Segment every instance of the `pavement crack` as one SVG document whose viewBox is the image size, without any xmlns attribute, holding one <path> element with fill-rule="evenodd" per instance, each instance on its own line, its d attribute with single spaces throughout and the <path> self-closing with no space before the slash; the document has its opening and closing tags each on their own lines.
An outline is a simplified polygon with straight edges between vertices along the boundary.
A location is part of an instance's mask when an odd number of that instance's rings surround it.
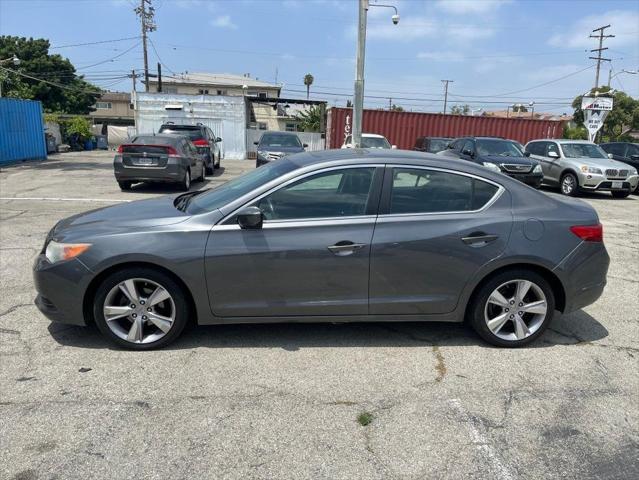
<svg viewBox="0 0 639 480">
<path fill-rule="evenodd" d="M 33 306 L 33 303 L 22 303 L 24 304 L 19 304 L 11 306 L 10 308 L 5 311 L 0 313 L 0 317 L 2 317 L 14 312 L 16 310 L 23 307 L 28 307 Z"/>
</svg>

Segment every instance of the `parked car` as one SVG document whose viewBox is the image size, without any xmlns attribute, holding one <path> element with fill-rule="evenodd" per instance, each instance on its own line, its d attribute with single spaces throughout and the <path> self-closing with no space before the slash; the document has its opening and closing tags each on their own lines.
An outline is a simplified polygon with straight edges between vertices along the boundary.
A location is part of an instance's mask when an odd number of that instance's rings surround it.
<svg viewBox="0 0 639 480">
<path fill-rule="evenodd" d="M 636 168 L 609 158 L 607 153 L 600 147 L 592 142 L 580 140 L 548 139 L 530 141 L 525 148 L 532 158 L 538 159 L 541 163 L 544 174 L 544 183 L 553 186 L 559 186 L 562 193 L 571 196 L 575 196 L 581 191 L 610 191 L 614 198 L 626 198 L 637 186 L 639 179 Z"/>
<path fill-rule="evenodd" d="M 437 153 L 441 151 L 446 150 L 448 146 L 452 139 L 445 137 L 422 137 L 418 137 L 412 150 L 433 153 Z"/>
<path fill-rule="evenodd" d="M 586 203 L 548 195 L 525 186 L 518 181 L 478 165 L 415 152 L 380 150 L 330 150 L 293 155 L 267 164 L 211 190 L 143 200 L 96 210 L 64 219 L 51 230 L 34 265 L 37 307 L 52 320 L 81 325 L 95 322 L 103 334 L 120 345 L 139 350 L 163 346 L 176 339 L 189 319 L 201 324 L 303 321 L 469 321 L 484 340 L 502 347 L 522 346 L 538 338 L 549 324 L 556 309 L 566 314 L 595 302 L 604 289 L 609 261 L 596 211 Z"/>
<path fill-rule="evenodd" d="M 382 135 L 367 133 L 362 133 L 362 148 L 373 149 L 394 149 L 398 148 L 394 145 L 391 145 L 389 141 Z M 348 135 L 345 140 L 341 148 L 343 149 L 348 148 L 353 148 L 352 135 Z"/>
<path fill-rule="evenodd" d="M 613 159 L 627 164 L 639 171 L 639 143 L 621 142 L 612 142 L 608 143 L 600 144 L 600 147 L 610 156 L 611 154 Z M 635 193 L 639 193 L 639 183 L 637 187 L 634 191 Z"/>
<path fill-rule="evenodd" d="M 222 153 L 221 146 L 222 138 L 216 136 L 210 128 L 200 123 L 196 125 L 181 125 L 168 122 L 160 126 L 159 133 L 170 134 L 177 134 L 187 136 L 197 148 L 198 152 L 204 155 L 206 167 L 206 174 L 213 174 L 215 169 L 220 168 L 221 164 Z"/>
<path fill-rule="evenodd" d="M 259 141 L 254 143 L 257 147 L 257 153 L 256 168 L 275 160 L 277 160 L 291 154 L 303 152 L 308 145 L 302 143 L 297 135 L 291 132 L 264 132 Z"/>
<path fill-rule="evenodd" d="M 455 140 L 449 144 L 448 148 L 438 153 L 439 155 L 471 161 L 494 171 L 503 173 L 535 188 L 539 188 L 543 179 L 542 169 L 538 161 L 530 158 L 524 151 L 522 146 L 515 141 L 492 137 L 464 137 Z"/>
<path fill-rule="evenodd" d="M 192 142 L 186 136 L 170 134 L 137 135 L 130 142 L 120 146 L 114 158 L 114 173 L 121 190 L 129 190 L 134 182 L 152 182 L 175 183 L 183 190 L 189 190 L 192 179 L 205 180 L 205 161 Z"/>
</svg>

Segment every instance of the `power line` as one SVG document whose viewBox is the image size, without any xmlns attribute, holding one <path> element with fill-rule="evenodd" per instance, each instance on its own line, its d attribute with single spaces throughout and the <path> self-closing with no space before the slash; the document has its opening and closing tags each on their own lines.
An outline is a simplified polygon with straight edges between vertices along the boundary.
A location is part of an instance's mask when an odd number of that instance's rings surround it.
<svg viewBox="0 0 639 480">
<path fill-rule="evenodd" d="M 139 42 L 128 49 L 110 58 L 90 65 L 84 66 L 77 68 L 77 70 L 82 70 L 90 68 L 106 63 L 114 61 L 116 59 L 121 57 L 127 53 L 131 51 L 140 45 L 140 42 Z"/>
<path fill-rule="evenodd" d="M 150 37 L 148 39 L 151 44 L 153 50 L 160 64 L 168 70 L 171 74 L 176 75 L 176 73 L 165 64 L 160 57 L 158 53 L 154 43 Z"/>
<path fill-rule="evenodd" d="M 34 80 L 60 88 L 72 91 L 93 94 L 100 94 L 99 88 L 98 90 L 92 90 L 84 89 L 77 87 L 71 87 L 53 82 L 40 78 L 29 75 L 12 69 L 0 66 L 0 70 L 9 71 L 7 72 L 13 73 L 20 76 Z"/>
<path fill-rule="evenodd" d="M 139 39 L 141 36 L 134 36 L 132 37 L 128 37 L 116 39 L 87 42 L 83 43 L 71 44 L 56 46 L 51 46 L 50 49 L 58 49 L 76 47 L 93 45 L 109 43 L 113 43 L 131 40 Z"/>
</svg>

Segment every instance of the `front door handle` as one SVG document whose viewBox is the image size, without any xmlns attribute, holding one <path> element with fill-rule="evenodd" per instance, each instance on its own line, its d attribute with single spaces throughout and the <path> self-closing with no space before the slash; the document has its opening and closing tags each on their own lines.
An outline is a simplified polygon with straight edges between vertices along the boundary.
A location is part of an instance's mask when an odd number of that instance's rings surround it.
<svg viewBox="0 0 639 480">
<path fill-rule="evenodd" d="M 353 252 L 362 248 L 366 246 L 365 244 L 350 242 L 352 241 L 340 241 L 334 245 L 326 247 L 330 251 L 336 255 L 340 256 L 344 256 L 352 254 Z"/>
<path fill-rule="evenodd" d="M 461 239 L 465 244 L 476 247 L 485 245 L 498 239 L 498 235 L 488 234 L 483 233 L 485 232 L 475 232 L 470 234 L 470 235 L 466 237 L 462 237 Z"/>
</svg>

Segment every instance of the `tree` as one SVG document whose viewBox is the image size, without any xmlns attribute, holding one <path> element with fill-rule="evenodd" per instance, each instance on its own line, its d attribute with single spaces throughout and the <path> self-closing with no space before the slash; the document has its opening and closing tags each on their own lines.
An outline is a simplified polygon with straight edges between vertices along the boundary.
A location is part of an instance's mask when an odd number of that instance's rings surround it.
<svg viewBox="0 0 639 480">
<path fill-rule="evenodd" d="M 450 114 L 455 115 L 467 115 L 471 112 L 470 106 L 466 104 L 466 105 L 461 106 L 455 105 L 451 108 L 450 113 Z"/>
<path fill-rule="evenodd" d="M 2 91 L 4 96 L 18 98 L 37 100 L 41 101 L 46 112 L 56 112 L 72 114 L 86 114 L 90 112 L 100 94 L 99 88 L 85 81 L 82 77 L 77 75 L 75 68 L 69 60 L 57 54 L 49 54 L 50 45 L 48 40 L 9 36 L 0 36 L 0 59 L 10 58 L 15 54 L 20 60 L 20 66 L 5 63 L 1 65 L 0 71 L 4 78 Z"/>
<path fill-rule="evenodd" d="M 404 110 L 404 108 L 398 105 L 394 104 L 392 104 L 390 108 L 390 111 L 397 112 L 403 112 Z"/>
<path fill-rule="evenodd" d="M 304 85 L 306 86 L 307 92 L 307 99 L 309 98 L 310 92 L 310 87 L 313 83 L 314 79 L 313 75 L 312 75 L 309 73 L 304 76 Z"/>
<path fill-rule="evenodd" d="M 294 117 L 296 121 L 300 122 L 299 127 L 308 132 L 319 132 L 321 128 L 321 124 L 323 120 L 322 115 L 322 110 L 319 105 L 313 105 L 308 109 L 299 113 Z"/>
<path fill-rule="evenodd" d="M 600 141 L 633 141 L 628 133 L 633 130 L 639 130 L 639 100 L 635 100 L 624 92 L 620 91 L 613 91 L 612 95 L 614 99 L 613 108 L 609 113 L 600 132 Z M 582 125 L 584 121 L 584 112 L 581 110 L 582 96 L 577 96 L 573 102 L 572 105 L 575 110 L 573 119 L 578 125 Z M 604 94 L 610 94 L 611 90 L 609 86 L 603 86 L 593 90 L 587 95 Z"/>
</svg>

